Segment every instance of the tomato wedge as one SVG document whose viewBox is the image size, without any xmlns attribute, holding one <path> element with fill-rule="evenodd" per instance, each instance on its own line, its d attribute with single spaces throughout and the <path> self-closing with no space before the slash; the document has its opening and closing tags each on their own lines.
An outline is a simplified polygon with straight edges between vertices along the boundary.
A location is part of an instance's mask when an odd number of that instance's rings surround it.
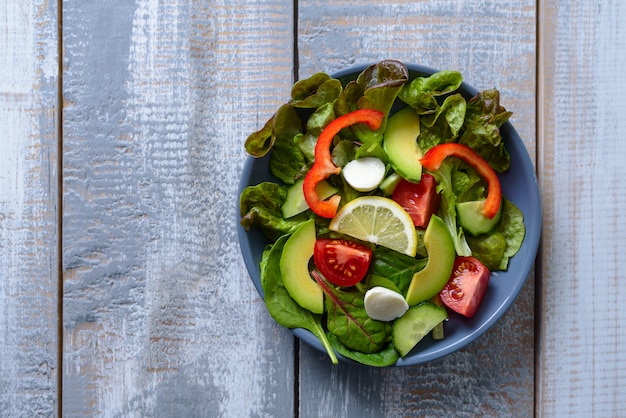
<svg viewBox="0 0 626 418">
<path fill-rule="evenodd" d="M 426 228 L 430 219 L 432 214 L 438 210 L 440 202 L 440 196 L 436 190 L 437 184 L 435 178 L 431 174 L 423 173 L 419 183 L 413 183 L 403 179 L 397 185 L 392 194 L 392 199 L 401 205 L 411 217 L 415 226 L 421 228 Z"/>
<path fill-rule="evenodd" d="M 321 238 L 316 241 L 314 248 L 314 262 L 317 268 L 328 281 L 338 286 L 352 286 L 361 281 L 366 274 L 368 270 L 372 256 L 372 250 L 367 246 L 351 241 L 343 239 L 333 239 Z"/>
<path fill-rule="evenodd" d="M 490 273 L 488 269 L 477 259 L 473 257 L 460 257 L 455 258 L 455 262 L 450 279 L 440 293 L 441 299 L 446 306 L 452 310 L 469 318 L 473 316 L 477 311 L 485 295 L 488 285 Z"/>
</svg>

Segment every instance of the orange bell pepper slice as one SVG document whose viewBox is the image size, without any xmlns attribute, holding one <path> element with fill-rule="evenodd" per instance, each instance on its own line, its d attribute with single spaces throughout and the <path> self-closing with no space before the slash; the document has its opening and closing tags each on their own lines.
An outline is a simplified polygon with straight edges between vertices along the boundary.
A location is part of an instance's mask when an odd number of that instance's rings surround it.
<svg viewBox="0 0 626 418">
<path fill-rule="evenodd" d="M 485 179 L 488 185 L 487 197 L 481 212 L 486 216 L 491 219 L 496 215 L 501 205 L 502 195 L 500 181 L 494 169 L 482 157 L 469 147 L 465 145 L 457 143 L 443 143 L 435 146 L 428 150 L 424 156 L 420 159 L 423 167 L 432 172 L 438 170 L 444 159 L 450 156 L 460 158 L 477 171 L 480 176 Z"/>
<path fill-rule="evenodd" d="M 313 212 L 322 217 L 327 218 L 333 218 L 337 211 L 341 197 L 337 194 L 326 200 L 321 200 L 316 192 L 315 188 L 318 183 L 334 174 L 340 174 L 341 168 L 334 165 L 332 161 L 330 148 L 334 138 L 341 130 L 356 124 L 364 124 L 373 130 L 379 129 L 382 123 L 384 116 L 382 112 L 372 109 L 359 109 L 338 117 L 328 124 L 321 133 L 317 141 L 314 152 L 315 162 L 305 177 L 303 185 L 304 196 L 307 203 Z"/>
</svg>

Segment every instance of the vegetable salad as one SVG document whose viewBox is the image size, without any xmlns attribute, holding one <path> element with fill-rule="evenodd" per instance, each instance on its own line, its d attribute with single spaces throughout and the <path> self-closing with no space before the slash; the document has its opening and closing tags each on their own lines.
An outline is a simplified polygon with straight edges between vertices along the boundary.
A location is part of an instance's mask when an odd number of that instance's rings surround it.
<svg viewBox="0 0 626 418">
<path fill-rule="evenodd" d="M 284 327 L 308 329 L 319 339 L 334 364 L 338 361 L 335 353 L 370 366 L 389 366 L 419 347 L 422 338 L 445 338 L 445 321 L 471 317 L 480 307 L 492 271 L 506 270 L 509 262 L 522 245 L 525 231 L 522 212 L 501 193 L 498 175 L 509 169 L 510 158 L 499 130 L 512 114 L 501 106 L 497 89 L 485 90 L 466 100 L 460 92 L 463 76 L 457 71 L 440 71 L 428 76 L 410 78 L 408 68 L 400 61 L 386 60 L 365 68 L 355 80 L 344 83 L 322 72 L 294 84 L 290 98 L 261 128 L 246 139 L 246 152 L 255 157 L 269 156 L 270 171 L 279 180 L 245 187 L 240 196 L 241 225 L 247 230 L 259 227 L 270 242 L 263 253 L 260 268 L 266 306 L 271 316 Z M 417 245 L 400 251 L 369 233 L 357 238 L 338 223 L 338 217 L 380 222 L 381 216 L 358 212 L 353 207 L 381 200 L 404 235 L 415 234 Z"/>
</svg>

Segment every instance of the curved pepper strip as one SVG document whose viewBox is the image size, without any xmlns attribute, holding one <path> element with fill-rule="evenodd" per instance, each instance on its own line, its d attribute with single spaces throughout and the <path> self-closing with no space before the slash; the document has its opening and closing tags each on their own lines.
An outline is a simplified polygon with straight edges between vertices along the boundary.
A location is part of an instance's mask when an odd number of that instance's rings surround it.
<svg viewBox="0 0 626 418">
<path fill-rule="evenodd" d="M 330 150 L 334 137 L 343 129 L 356 124 L 364 124 L 373 130 L 379 129 L 382 123 L 384 117 L 383 113 L 373 109 L 359 109 L 339 117 L 335 119 L 327 125 L 321 133 L 318 139 L 315 147 L 314 156 L 315 160 L 313 165 L 305 177 L 303 185 L 304 196 L 307 203 L 314 213 L 322 217 L 329 218 L 333 218 L 337 211 L 340 199 L 340 195 L 335 195 L 327 200 L 320 200 L 315 188 L 318 183 L 334 174 L 340 174 L 341 168 L 333 164 Z"/>
<path fill-rule="evenodd" d="M 488 182 L 488 186 L 487 197 L 481 212 L 491 220 L 497 213 L 501 204 L 502 195 L 500 181 L 494 169 L 478 154 L 469 147 L 465 145 L 457 143 L 443 143 L 435 146 L 428 150 L 424 156 L 420 159 L 423 167 L 432 172 L 438 170 L 444 159 L 449 156 L 460 158 L 476 170 L 479 175 Z"/>
</svg>

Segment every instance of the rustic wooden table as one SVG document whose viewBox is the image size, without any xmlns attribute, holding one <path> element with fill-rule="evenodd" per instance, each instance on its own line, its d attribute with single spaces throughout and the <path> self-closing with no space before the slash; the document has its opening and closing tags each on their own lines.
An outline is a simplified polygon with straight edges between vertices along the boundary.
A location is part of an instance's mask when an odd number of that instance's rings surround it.
<svg viewBox="0 0 626 418">
<path fill-rule="evenodd" d="M 622 138 L 626 129 L 626 30 L 626 2 L 529 1 L 274 1 L 16 0 L 0 2 L 0 283 L 0 415 L 4 417 L 62 416 L 145 417 L 239 417 L 554 416 L 617 416 L 626 409 L 626 331 L 620 328 L 626 313 L 626 270 L 619 265 L 626 256 L 626 152 Z M 382 370 L 346 365 L 332 366 L 324 355 L 301 344 L 269 317 L 246 272 L 237 243 L 234 206 L 244 157 L 243 141 L 285 100 L 295 79 L 387 58 L 462 72 L 469 83 L 480 89 L 497 87 L 537 168 L 543 203 L 543 234 L 535 269 L 510 311 L 485 335 L 461 351 L 426 365 Z"/>
</svg>

